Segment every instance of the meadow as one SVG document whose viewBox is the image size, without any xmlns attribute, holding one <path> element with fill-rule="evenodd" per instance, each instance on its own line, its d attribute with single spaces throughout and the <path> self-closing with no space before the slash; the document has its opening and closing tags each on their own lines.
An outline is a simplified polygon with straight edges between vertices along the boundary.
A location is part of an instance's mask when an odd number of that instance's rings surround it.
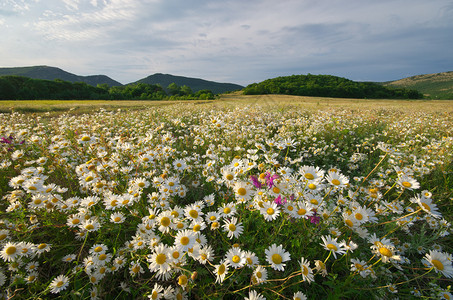
<svg viewBox="0 0 453 300">
<path fill-rule="evenodd" d="M 453 106 L 449 101 L 401 100 L 362 100 L 269 95 L 255 96 L 230 94 L 212 101 L 0 101 L 0 299 L 377 299 L 452 299 L 451 285 L 453 276 L 451 227 L 453 208 Z"/>
</svg>

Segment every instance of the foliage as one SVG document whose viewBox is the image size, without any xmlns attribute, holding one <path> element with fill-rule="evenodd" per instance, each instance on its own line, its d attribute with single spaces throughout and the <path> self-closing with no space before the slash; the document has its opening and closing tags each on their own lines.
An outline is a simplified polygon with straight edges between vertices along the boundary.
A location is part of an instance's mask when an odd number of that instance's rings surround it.
<svg viewBox="0 0 453 300">
<path fill-rule="evenodd" d="M 0 100 L 30 100 L 53 99 L 69 100 L 76 99 L 82 100 L 86 99 L 123 100 L 136 100 L 191 99 L 199 99 L 203 100 L 215 98 L 211 91 L 205 90 L 199 91 L 193 94 L 189 86 L 184 86 L 180 87 L 175 84 L 172 85 L 171 98 L 161 86 L 143 83 L 139 83 L 122 86 L 116 86 L 110 87 L 106 84 L 99 84 L 97 88 L 82 82 L 70 82 L 57 79 L 53 81 L 48 80 L 34 79 L 21 76 L 2 76 L 0 79 Z"/>
<path fill-rule="evenodd" d="M 393 89 L 387 88 L 372 82 L 355 82 L 344 78 L 328 75 L 315 75 L 309 74 L 307 75 L 294 75 L 269 79 L 259 83 L 254 83 L 249 85 L 243 89 L 243 93 L 247 95 L 270 94 L 281 94 L 307 96 L 340 97 L 341 98 L 370 98 L 381 99 L 385 98 L 394 99 L 420 99 L 424 96 L 417 91 L 402 89 Z"/>
</svg>

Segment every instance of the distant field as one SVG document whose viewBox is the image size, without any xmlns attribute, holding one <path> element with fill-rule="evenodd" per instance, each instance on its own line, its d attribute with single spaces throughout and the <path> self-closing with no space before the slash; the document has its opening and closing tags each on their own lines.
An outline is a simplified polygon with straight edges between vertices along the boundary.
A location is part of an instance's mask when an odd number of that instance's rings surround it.
<svg viewBox="0 0 453 300">
<path fill-rule="evenodd" d="M 453 104 L 447 100 L 388 100 L 356 99 L 313 97 L 282 95 L 242 95 L 234 94 L 223 95 L 217 100 L 206 101 L 198 100 L 172 101 L 125 101 L 89 100 L 84 101 L 76 100 L 33 100 L 11 101 L 0 101 L 0 113 L 7 113 L 13 111 L 24 113 L 45 113 L 49 112 L 52 115 L 59 114 L 70 111 L 75 114 L 89 113 L 100 108 L 109 109 L 115 109 L 140 110 L 147 107 L 179 104 L 188 103 L 186 104 L 226 105 L 237 104 L 238 101 L 243 102 L 248 105 L 259 104 L 278 107 L 287 105 L 294 106 L 302 106 L 306 109 L 312 109 L 316 110 L 321 109 L 335 108 L 356 109 L 401 109 L 401 110 L 453 112 Z"/>
</svg>

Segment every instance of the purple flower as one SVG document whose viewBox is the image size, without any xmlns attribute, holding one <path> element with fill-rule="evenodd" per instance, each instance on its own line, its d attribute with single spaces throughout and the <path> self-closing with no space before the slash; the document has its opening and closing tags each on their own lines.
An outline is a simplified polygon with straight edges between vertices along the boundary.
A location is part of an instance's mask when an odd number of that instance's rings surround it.
<svg viewBox="0 0 453 300">
<path fill-rule="evenodd" d="M 286 196 L 282 201 L 281 196 L 280 194 L 278 197 L 274 199 L 274 203 L 275 203 L 280 206 L 285 204 L 287 203 Z"/>
<path fill-rule="evenodd" d="M 263 186 L 262 185 L 259 181 L 257 177 L 252 175 L 251 177 L 250 175 L 250 180 L 251 180 L 253 185 L 257 188 L 259 189 Z"/>
<path fill-rule="evenodd" d="M 7 138 L 5 137 L 1 137 L 1 138 L 0 142 L 3 143 L 10 144 L 12 143 L 12 139 L 13 139 L 11 136 Z"/>
<path fill-rule="evenodd" d="M 279 175 L 277 174 L 271 175 L 270 172 L 266 172 L 265 177 L 267 185 L 269 189 L 273 187 L 274 185 L 274 180 L 278 179 L 279 177 Z"/>
<path fill-rule="evenodd" d="M 314 224 L 319 224 L 320 222 L 321 217 L 320 219 L 320 217 L 316 215 L 316 211 L 313 216 L 309 216 L 308 218 L 309 218 L 311 223 Z"/>
</svg>

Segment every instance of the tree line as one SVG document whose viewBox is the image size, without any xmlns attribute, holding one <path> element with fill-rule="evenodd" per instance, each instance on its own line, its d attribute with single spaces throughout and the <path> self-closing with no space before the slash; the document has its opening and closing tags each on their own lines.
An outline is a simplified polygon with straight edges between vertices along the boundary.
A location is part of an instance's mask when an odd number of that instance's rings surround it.
<svg viewBox="0 0 453 300">
<path fill-rule="evenodd" d="M 214 94 L 209 90 L 201 90 L 194 93 L 189 86 L 179 86 L 174 83 L 170 84 L 166 89 L 159 85 L 142 83 L 130 84 L 123 86 L 115 86 L 111 87 L 106 84 L 99 84 L 95 87 L 83 82 L 71 82 L 58 79 L 54 80 L 48 80 L 36 79 L 20 76 L 0 76 L 0 100 L 40 100 L 44 99 L 53 100 L 135 100 L 182 100 L 191 99 L 195 100 L 199 99 L 203 100 L 214 99 Z"/>
<path fill-rule="evenodd" d="M 243 89 L 243 93 L 247 95 L 268 94 L 281 94 L 305 96 L 337 97 L 342 98 L 365 98 L 382 99 L 386 98 L 393 99 L 422 99 L 424 95 L 415 90 L 400 88 L 388 88 L 373 82 L 356 82 L 348 79 L 330 75 L 315 75 L 309 74 L 307 75 L 296 75 L 280 77 L 266 80 L 259 83 L 254 83 L 247 86 Z"/>
</svg>

